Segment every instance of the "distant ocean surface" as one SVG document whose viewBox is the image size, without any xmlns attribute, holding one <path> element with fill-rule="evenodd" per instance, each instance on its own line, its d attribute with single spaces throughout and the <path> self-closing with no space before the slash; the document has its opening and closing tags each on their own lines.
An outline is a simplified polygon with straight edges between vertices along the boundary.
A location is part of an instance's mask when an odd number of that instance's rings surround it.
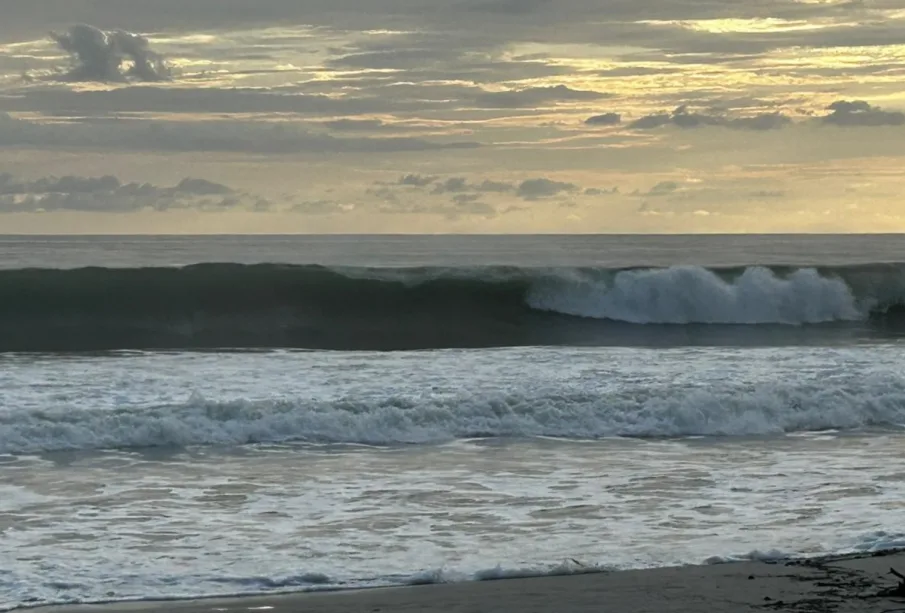
<svg viewBox="0 0 905 613">
<path fill-rule="evenodd" d="M 402 236 L 0 237 L 0 610 L 40 604 L 205 596 L 481 579 L 903 546 L 905 506 L 905 235 L 707 236 Z"/>
</svg>

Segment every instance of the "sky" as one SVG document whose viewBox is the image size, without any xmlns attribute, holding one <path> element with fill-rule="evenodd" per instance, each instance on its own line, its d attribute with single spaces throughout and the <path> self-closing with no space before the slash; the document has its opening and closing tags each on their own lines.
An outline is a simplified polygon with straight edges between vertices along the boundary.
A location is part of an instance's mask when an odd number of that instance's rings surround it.
<svg viewBox="0 0 905 613">
<path fill-rule="evenodd" d="M 905 142 L 905 4 L 898 0 L 256 0 L 44 0 L 8 3 L 0 24 L 0 233 L 524 233 L 905 232 L 905 208 L 901 203 Z"/>
</svg>

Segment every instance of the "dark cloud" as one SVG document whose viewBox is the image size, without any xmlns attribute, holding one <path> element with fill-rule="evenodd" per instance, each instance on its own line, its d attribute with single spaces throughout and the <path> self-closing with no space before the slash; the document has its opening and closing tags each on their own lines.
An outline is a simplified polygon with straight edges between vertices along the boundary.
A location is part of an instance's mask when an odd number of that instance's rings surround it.
<svg viewBox="0 0 905 613">
<path fill-rule="evenodd" d="M 72 68 L 62 76 L 62 80 L 75 81 L 121 82 L 131 79 L 142 81 L 160 81 L 170 78 L 170 71 L 163 58 L 151 50 L 148 39 L 141 35 L 120 30 L 105 31 L 89 25 L 80 24 L 72 26 L 66 33 L 50 33 L 51 37 L 61 49 L 69 54 L 72 62 Z"/>
<path fill-rule="evenodd" d="M 897 126 L 905 124 L 905 113 L 894 111 L 885 111 L 862 100 L 851 101 L 839 100 L 828 106 L 830 113 L 821 119 L 825 123 L 840 126 Z"/>
<path fill-rule="evenodd" d="M 603 126 L 617 125 L 621 123 L 621 114 L 612 112 L 596 115 L 590 117 L 585 120 L 585 124 L 590 125 L 605 125 Z"/>
<path fill-rule="evenodd" d="M 513 185 L 509 183 L 496 181 L 486 179 L 478 184 L 473 184 L 471 188 L 480 192 L 492 192 L 501 193 L 510 191 L 514 189 Z"/>
<path fill-rule="evenodd" d="M 619 194 L 619 188 L 615 186 L 609 189 L 593 188 L 586 188 L 583 193 L 584 195 L 589 196 L 595 196 L 611 194 Z"/>
<path fill-rule="evenodd" d="M 653 129 L 668 125 L 686 129 L 708 126 L 716 126 L 734 129 L 761 131 L 777 129 L 791 123 L 791 119 L 779 112 L 763 113 L 747 117 L 728 117 L 690 111 L 686 105 L 682 105 L 670 113 L 661 113 L 648 115 L 640 118 L 631 123 L 630 128 L 644 130 Z"/>
<path fill-rule="evenodd" d="M 469 183 L 466 178 L 461 176 L 449 177 L 437 183 L 439 177 L 431 175 L 408 174 L 398 179 L 398 184 L 419 187 L 424 187 L 436 183 L 430 193 L 435 194 L 470 192 L 501 193 L 512 191 L 516 187 L 510 183 L 485 179 L 479 183 Z"/>
<path fill-rule="evenodd" d="M 458 176 L 448 177 L 441 180 L 436 177 L 413 174 L 408 174 L 400 178 L 395 184 L 422 188 L 433 185 L 429 193 L 435 195 L 454 194 L 453 200 L 460 203 L 476 201 L 483 194 L 514 192 L 517 197 L 527 200 L 537 200 L 552 197 L 567 192 L 579 192 L 579 187 L 575 184 L 557 181 L 542 177 L 523 180 L 516 185 L 511 183 L 486 179 L 479 182 L 469 182 L 466 177 Z M 385 199 L 397 200 L 396 194 L 389 187 L 393 184 L 378 183 L 382 188 L 368 190 L 369 194 Z"/>
<path fill-rule="evenodd" d="M 607 97 L 605 93 L 583 90 L 576 90 L 563 85 L 547 87 L 535 87 L 519 90 L 499 92 L 488 92 L 475 97 L 474 102 L 477 106 L 485 108 L 517 108 L 534 107 L 552 102 L 569 101 L 594 100 Z"/>
<path fill-rule="evenodd" d="M 537 178 L 523 181 L 519 184 L 516 193 L 517 196 L 526 200 L 534 200 L 552 197 L 565 192 L 573 192 L 579 188 L 571 183 L 555 181 L 545 178 Z"/>
<path fill-rule="evenodd" d="M 718 0 L 609 0 L 604 5 L 598 0 L 452 0 L 448 2 L 426 0 L 308 0 L 302 3 L 290 0 L 256 0 L 253 10 L 238 0 L 144 0 L 42 0 L 38 2 L 9 2 L 0 29 L 15 32 L 37 22 L 46 28 L 71 14 L 92 22 L 152 30 L 177 29 L 187 30 L 250 27 L 266 23 L 281 26 L 295 22 L 344 30 L 400 30 L 422 32 L 458 32 L 467 49 L 479 37 L 484 44 L 502 47 L 515 40 L 547 43 L 628 45 L 676 52 L 703 53 L 797 47 L 881 44 L 885 41 L 901 42 L 901 25 L 881 14 L 884 2 L 804 2 L 793 0 L 767 0 L 745 3 Z M 822 28 L 759 32 L 702 32 L 683 27 L 680 21 L 713 18 L 762 18 L 766 15 L 776 19 L 808 20 L 816 17 L 823 18 Z M 429 53 L 431 45 L 421 45 Z"/>
<path fill-rule="evenodd" d="M 77 176 L 47 177 L 32 181 L 18 180 L 12 175 L 4 172 L 0 177 L 0 195 L 18 195 L 40 193 L 90 193 L 115 190 L 123 187 L 116 177 L 108 175 L 99 177 L 81 177 Z"/>
<path fill-rule="evenodd" d="M 199 178 L 192 178 L 186 177 L 173 189 L 179 193 L 186 193 L 200 195 L 225 195 L 235 193 L 229 186 Z"/>
<path fill-rule="evenodd" d="M 653 186 L 647 193 L 648 196 L 662 196 L 671 194 L 678 190 L 680 186 L 678 182 L 672 181 L 661 181 Z"/>
<path fill-rule="evenodd" d="M 645 130 L 658 128 L 672 123 L 672 115 L 668 113 L 658 113 L 656 114 L 646 115 L 634 121 L 629 126 L 634 129 Z"/>
<path fill-rule="evenodd" d="M 377 188 L 369 188 L 364 192 L 369 195 L 377 198 L 387 203 L 395 204 L 400 202 L 400 201 L 395 192 L 388 186 L 385 185 Z"/>
<path fill-rule="evenodd" d="M 432 26 L 446 24 L 479 27 L 498 26 L 517 16 L 517 26 L 525 19 L 555 28 L 572 22 L 597 28 L 606 17 L 616 22 L 637 19 L 695 19 L 727 16 L 727 7 L 733 8 L 732 17 L 763 17 L 765 6 L 769 7 L 771 17 L 805 19 L 816 16 L 834 16 L 886 5 L 896 8 L 901 6 L 887 0 L 872 0 L 868 8 L 859 2 L 839 3 L 805 3 L 787 0 L 738 4 L 712 0 L 609 0 L 603 8 L 599 0 L 454 0 L 440 4 L 432 0 L 307 0 L 303 3 L 293 0 L 257 0 L 252 11 L 247 3 L 236 0 L 153 0 L 42 0 L 38 2 L 10 2 L 4 11 L 4 24 L 20 28 L 36 21 L 45 25 L 75 15 L 94 23 L 117 23 L 124 27 L 151 29 L 180 26 L 187 29 L 216 28 L 243 25 L 301 23 L 368 28 L 378 28 L 405 23 Z"/>
<path fill-rule="evenodd" d="M 252 205 L 259 206 L 264 200 L 252 198 L 247 194 L 235 190 L 225 185 L 198 178 L 186 178 L 173 187 L 162 187 L 147 183 L 124 183 L 114 176 L 84 177 L 78 176 L 47 177 L 34 180 L 19 179 L 8 173 L 0 174 L 0 212 L 41 212 L 64 211 L 107 212 L 123 213 L 144 210 L 163 211 L 177 209 L 215 210 L 219 211 Z"/>
<path fill-rule="evenodd" d="M 440 194 L 450 192 L 462 192 L 468 190 L 469 186 L 466 179 L 463 177 L 450 177 L 441 183 L 435 186 L 431 193 Z"/>
<path fill-rule="evenodd" d="M 436 181 L 438 177 L 433 175 L 407 174 L 398 179 L 398 184 L 419 187 L 424 187 Z"/>
<path fill-rule="evenodd" d="M 445 216 L 449 211 L 449 204 L 437 204 L 435 199 L 422 198 L 411 204 L 405 195 L 411 195 L 411 190 L 403 190 L 400 186 L 424 188 L 433 186 L 429 194 L 436 196 L 450 193 L 450 202 L 457 207 L 468 206 L 472 214 L 478 214 L 478 210 L 486 212 L 491 206 L 482 202 L 481 198 L 488 194 L 499 194 L 512 193 L 517 197 L 527 201 L 543 200 L 563 194 L 580 192 L 579 186 L 566 182 L 557 181 L 543 177 L 527 179 L 516 184 L 488 179 L 472 182 L 461 176 L 448 177 L 444 179 L 416 174 L 406 174 L 393 183 L 376 182 L 376 187 L 367 189 L 366 193 L 383 201 L 383 211 L 424 213 L 442 211 Z M 616 188 L 611 192 L 597 190 L 598 193 L 616 193 Z M 509 207 L 513 210 L 521 210 L 520 207 Z M 588 195 L 595 192 L 587 190 Z"/>
<path fill-rule="evenodd" d="M 481 196 L 478 194 L 457 194 L 452 197 L 453 202 L 460 204 L 465 204 L 475 202 L 479 200 Z"/>
</svg>

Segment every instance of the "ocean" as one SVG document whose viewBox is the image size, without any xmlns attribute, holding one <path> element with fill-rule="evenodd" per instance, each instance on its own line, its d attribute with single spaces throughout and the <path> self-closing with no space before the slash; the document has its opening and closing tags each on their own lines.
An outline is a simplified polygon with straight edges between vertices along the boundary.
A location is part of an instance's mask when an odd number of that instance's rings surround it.
<svg viewBox="0 0 905 613">
<path fill-rule="evenodd" d="M 905 547 L 905 361 L 905 236 L 740 236 L 444 236 L 0 237 L 0 611 L 45 604 L 231 595 L 486 579 Z"/>
</svg>

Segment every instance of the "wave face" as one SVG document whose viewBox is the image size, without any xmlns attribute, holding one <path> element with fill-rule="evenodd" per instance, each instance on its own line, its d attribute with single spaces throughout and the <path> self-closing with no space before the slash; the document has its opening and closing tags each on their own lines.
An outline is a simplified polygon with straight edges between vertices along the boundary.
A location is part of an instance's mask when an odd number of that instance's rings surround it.
<svg viewBox="0 0 905 613">
<path fill-rule="evenodd" d="M 905 265 L 891 264 L 833 268 L 757 267 L 715 269 L 687 266 L 656 269 L 535 268 L 499 267 L 474 268 L 334 269 L 319 266 L 200 264 L 179 268 L 140 268 L 24 269 L 0 271 L 0 351 L 60 351 L 169 348 L 260 347 L 376 350 L 564 344 L 625 344 L 669 342 L 670 335 L 685 341 L 693 328 L 705 343 L 713 326 L 799 326 L 855 322 L 885 333 L 905 328 Z"/>
<path fill-rule="evenodd" d="M 367 445 L 434 444 L 458 439 L 548 437 L 581 440 L 609 437 L 653 438 L 693 436 L 755 436 L 814 431 L 905 427 L 905 386 L 901 381 L 866 379 L 862 384 L 737 387 L 678 391 L 671 389 L 631 389 L 610 393 L 502 394 L 424 398 L 398 396 L 375 399 L 342 398 L 337 400 L 213 401 L 196 394 L 185 404 L 113 409 L 72 410 L 37 408 L 0 415 L 0 455 L 71 450 L 116 449 L 210 445 L 228 446 L 263 443 L 363 444 Z"/>
</svg>

